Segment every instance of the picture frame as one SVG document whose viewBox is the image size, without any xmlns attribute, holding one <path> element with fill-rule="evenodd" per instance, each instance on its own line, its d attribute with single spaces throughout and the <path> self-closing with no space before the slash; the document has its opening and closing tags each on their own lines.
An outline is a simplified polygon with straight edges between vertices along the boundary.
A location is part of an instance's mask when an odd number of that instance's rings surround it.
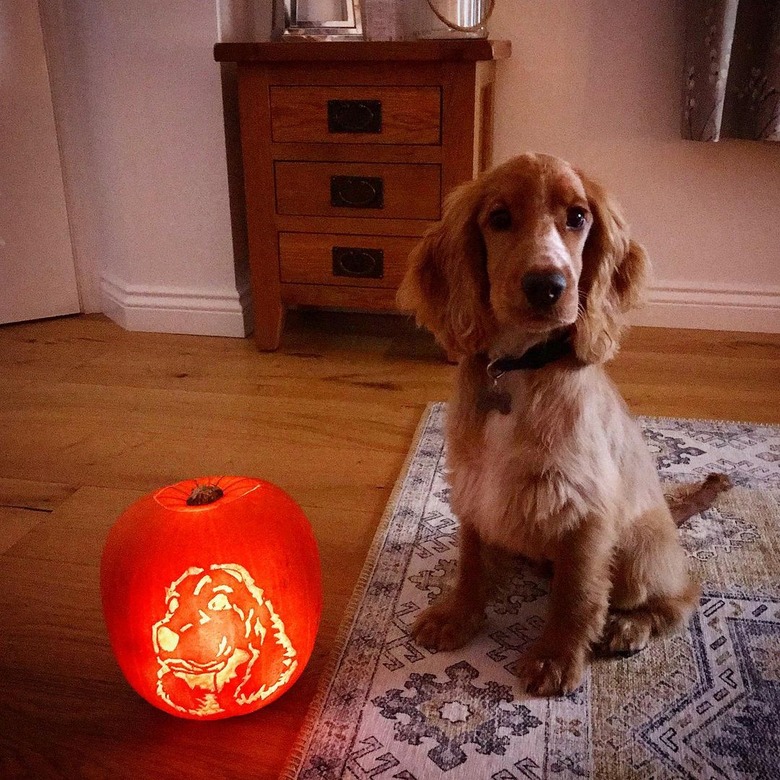
<svg viewBox="0 0 780 780">
<path fill-rule="evenodd" d="M 362 0 L 275 0 L 279 5 L 283 3 L 284 15 L 284 28 L 281 38 L 290 39 L 306 39 L 328 41 L 359 40 L 364 38 L 363 13 Z"/>
</svg>

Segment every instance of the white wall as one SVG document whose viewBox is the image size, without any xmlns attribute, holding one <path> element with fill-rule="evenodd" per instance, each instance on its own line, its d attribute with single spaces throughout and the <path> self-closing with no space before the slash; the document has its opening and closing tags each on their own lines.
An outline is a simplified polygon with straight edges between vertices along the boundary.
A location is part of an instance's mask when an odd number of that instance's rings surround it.
<svg viewBox="0 0 780 780">
<path fill-rule="evenodd" d="M 243 335 L 250 316 L 240 209 L 232 215 L 237 229 L 231 232 L 230 192 L 240 201 L 234 106 L 226 129 L 223 123 L 223 89 L 230 100 L 235 72 L 212 61 L 213 42 L 264 36 L 271 25 L 268 0 L 133 0 L 40 0 L 60 31 L 54 37 L 67 78 L 53 77 L 60 118 L 72 230 L 85 299 L 131 329 Z M 681 141 L 678 133 L 683 44 L 683 0 L 498 0 L 491 26 L 491 37 L 511 39 L 514 56 L 499 65 L 496 107 L 496 161 L 531 148 L 563 156 L 600 178 L 621 200 L 637 237 L 647 246 L 655 263 L 655 283 L 640 322 L 678 326 L 780 331 L 780 145 L 727 141 L 715 145 Z M 85 279 L 97 279 L 91 298 Z M 227 129 L 230 164 L 224 160 Z"/>
<path fill-rule="evenodd" d="M 496 162 L 528 149 L 564 156 L 595 176 L 618 196 L 638 239 L 648 248 L 656 270 L 648 307 L 637 318 L 645 324 L 712 328 L 780 331 L 780 144 L 731 141 L 709 144 L 682 141 L 679 132 L 680 85 L 684 52 L 683 0 L 498 0 L 490 28 L 491 37 L 512 39 L 513 57 L 499 66 L 496 102 Z"/>
<path fill-rule="evenodd" d="M 86 57 L 83 52 L 84 44 L 80 12 L 73 0 L 41 0 L 38 4 L 41 17 L 63 175 L 63 180 L 75 267 L 82 310 L 88 312 L 102 311 L 102 295 L 100 289 L 100 273 L 97 229 L 99 224 L 91 138 Z"/>
<path fill-rule="evenodd" d="M 59 92 L 65 157 L 76 162 L 77 179 L 69 211 L 82 249 L 80 260 L 99 280 L 100 305 L 107 314 L 128 329 L 244 336 L 248 319 L 248 290 L 243 269 L 235 267 L 222 101 L 222 73 L 211 52 L 219 32 L 216 0 L 133 0 L 44 0 L 43 5 L 55 6 L 63 27 L 54 37 L 57 50 L 69 49 L 72 55 L 64 57 L 70 88 Z"/>
</svg>

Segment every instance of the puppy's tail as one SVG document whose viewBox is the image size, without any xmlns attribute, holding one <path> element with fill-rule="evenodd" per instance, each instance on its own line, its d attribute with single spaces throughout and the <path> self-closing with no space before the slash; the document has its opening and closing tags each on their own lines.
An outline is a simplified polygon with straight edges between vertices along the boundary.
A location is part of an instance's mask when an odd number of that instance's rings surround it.
<svg viewBox="0 0 780 780">
<path fill-rule="evenodd" d="M 712 473 L 707 476 L 704 482 L 697 486 L 692 492 L 687 495 L 667 497 L 671 513 L 676 525 L 680 526 L 693 516 L 707 509 L 712 505 L 719 494 L 733 487 L 733 483 L 726 474 Z"/>
</svg>

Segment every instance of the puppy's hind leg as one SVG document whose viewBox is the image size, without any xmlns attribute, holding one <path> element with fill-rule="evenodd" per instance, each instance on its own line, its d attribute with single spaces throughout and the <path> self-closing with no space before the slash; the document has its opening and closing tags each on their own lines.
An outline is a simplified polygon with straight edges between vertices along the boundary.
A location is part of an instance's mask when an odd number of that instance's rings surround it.
<svg viewBox="0 0 780 780">
<path fill-rule="evenodd" d="M 617 551 L 610 602 L 610 611 L 599 648 L 602 654 L 628 656 L 640 651 L 647 645 L 651 637 L 671 632 L 683 625 L 698 603 L 700 588 L 688 575 L 685 555 L 679 542 L 677 530 L 665 505 L 650 512 L 638 520 L 628 539 Z"/>
<path fill-rule="evenodd" d="M 649 598 L 641 607 L 629 610 L 614 610 L 610 612 L 599 649 L 604 654 L 628 657 L 637 653 L 646 647 L 651 637 L 670 633 L 685 623 L 698 600 L 700 589 L 695 583 L 689 582 L 685 590 L 676 596 L 666 595 Z"/>
<path fill-rule="evenodd" d="M 452 650 L 463 646 L 477 633 L 483 624 L 488 589 L 481 557 L 481 544 L 477 531 L 468 522 L 461 522 L 457 580 L 453 589 L 445 593 L 418 617 L 412 628 L 412 637 L 422 646 L 432 650 Z"/>
</svg>

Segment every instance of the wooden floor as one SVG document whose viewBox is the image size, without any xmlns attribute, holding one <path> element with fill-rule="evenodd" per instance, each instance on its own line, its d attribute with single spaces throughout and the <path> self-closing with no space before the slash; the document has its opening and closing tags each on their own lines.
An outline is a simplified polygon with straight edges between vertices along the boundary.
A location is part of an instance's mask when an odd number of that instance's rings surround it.
<svg viewBox="0 0 780 780">
<path fill-rule="evenodd" d="M 0 634 L 0 777 L 135 778 L 277 778 L 295 739 L 369 545 L 426 403 L 446 398 L 453 371 L 430 342 L 400 319 L 303 313 L 292 319 L 277 354 L 258 354 L 250 340 L 128 333 L 100 316 L 75 317 L 0 328 Z M 105 532 L 122 509 L 145 492 L 184 478 L 220 473 L 255 475 L 279 484 L 302 504 L 313 525 L 321 550 L 325 596 L 323 621 L 313 660 L 295 688 L 259 713 L 222 722 L 192 723 L 162 714 L 138 698 L 124 682 L 108 647 L 99 607 L 98 563 Z M 780 423 L 780 336 L 635 328 L 611 370 L 635 413 Z"/>
</svg>

